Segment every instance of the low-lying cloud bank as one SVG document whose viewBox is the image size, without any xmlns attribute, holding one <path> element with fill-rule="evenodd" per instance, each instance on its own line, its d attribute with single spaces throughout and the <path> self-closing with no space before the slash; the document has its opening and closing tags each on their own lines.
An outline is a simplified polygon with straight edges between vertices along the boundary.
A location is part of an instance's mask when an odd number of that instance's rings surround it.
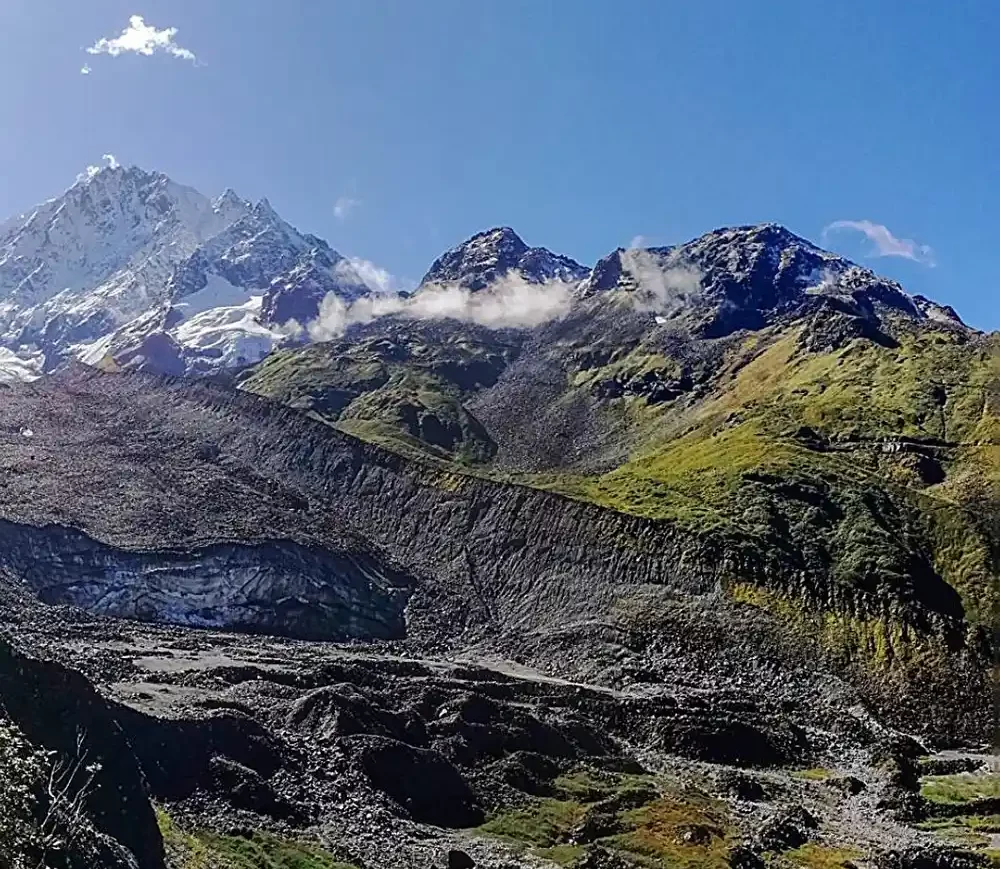
<svg viewBox="0 0 1000 869">
<path fill-rule="evenodd" d="M 566 316 L 574 303 L 579 283 L 555 280 L 539 284 L 530 282 L 518 273 L 509 273 L 482 290 L 474 291 L 457 284 L 424 284 L 412 296 L 394 292 L 392 276 L 366 262 L 367 269 L 359 269 L 359 261 L 352 261 L 352 268 L 372 290 L 372 295 L 347 302 L 332 292 L 324 298 L 316 319 L 304 326 L 293 321 L 285 327 L 290 333 L 317 342 L 334 340 L 352 326 L 369 323 L 381 317 L 395 315 L 419 320 L 452 319 L 492 328 L 534 328 Z M 672 253 L 634 248 L 621 252 L 623 268 L 635 278 L 637 289 L 629 294 L 629 299 L 637 311 L 669 316 L 702 293 L 701 274 L 696 268 L 677 259 Z"/>
<path fill-rule="evenodd" d="M 513 273 L 476 292 L 455 284 L 427 284 L 412 296 L 377 294 L 348 303 L 332 293 L 327 295 L 321 305 L 318 317 L 303 329 L 312 341 L 328 341 L 340 335 L 352 325 L 367 323 L 386 315 L 397 315 L 421 320 L 434 319 L 453 319 L 493 328 L 532 328 L 564 316 L 570 309 L 576 284 L 558 281 L 534 284 Z"/>
</svg>

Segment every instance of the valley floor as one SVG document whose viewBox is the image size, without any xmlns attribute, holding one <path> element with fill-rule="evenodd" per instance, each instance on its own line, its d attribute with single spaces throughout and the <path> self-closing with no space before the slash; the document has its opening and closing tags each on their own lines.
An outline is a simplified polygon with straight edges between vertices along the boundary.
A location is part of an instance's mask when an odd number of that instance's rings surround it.
<svg viewBox="0 0 1000 869">
<path fill-rule="evenodd" d="M 401 646 L 317 643 L 131 623 L 53 610 L 24 620 L 16 632 L 20 642 L 82 670 L 116 705 L 152 792 L 172 869 L 348 869 L 479 866 L 672 867 L 962 867 L 985 866 L 1000 853 L 1000 783 L 998 757 L 961 748 L 942 753 L 882 726 L 860 707 L 844 709 L 817 695 L 815 713 L 805 719 L 787 703 L 771 706 L 753 688 L 640 684 L 610 687 L 553 677 L 484 649 L 432 658 Z"/>
</svg>

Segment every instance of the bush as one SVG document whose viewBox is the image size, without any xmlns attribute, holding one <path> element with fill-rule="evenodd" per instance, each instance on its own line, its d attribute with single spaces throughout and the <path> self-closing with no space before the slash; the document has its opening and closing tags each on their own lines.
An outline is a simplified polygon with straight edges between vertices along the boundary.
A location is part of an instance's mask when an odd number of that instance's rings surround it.
<svg viewBox="0 0 1000 869">
<path fill-rule="evenodd" d="M 103 836 L 95 832 L 86 815 L 85 805 L 99 767 L 88 763 L 84 735 L 78 737 L 76 754 L 70 758 L 60 758 L 54 753 L 41 750 L 32 745 L 13 723 L 0 720 L 0 869 L 69 869 L 91 865 L 90 859 L 97 856 L 108 861 L 99 865 L 126 866 L 133 862 Z"/>
</svg>

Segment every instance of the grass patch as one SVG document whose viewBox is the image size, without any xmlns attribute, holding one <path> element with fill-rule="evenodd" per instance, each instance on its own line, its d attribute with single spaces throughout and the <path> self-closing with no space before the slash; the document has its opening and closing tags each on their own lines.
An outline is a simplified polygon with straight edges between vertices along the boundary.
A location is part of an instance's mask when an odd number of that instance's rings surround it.
<svg viewBox="0 0 1000 869">
<path fill-rule="evenodd" d="M 800 847 L 787 852 L 783 856 L 791 865 L 805 869 L 843 869 L 863 855 L 859 850 L 852 848 L 844 848 L 828 846 L 812 843 L 808 843 Z"/>
<path fill-rule="evenodd" d="M 607 844 L 627 854 L 641 858 L 646 865 L 661 869 L 706 869 L 727 867 L 730 842 L 728 819 L 720 806 L 715 806 L 708 801 L 688 801 L 673 797 L 664 797 L 638 809 L 624 813 L 622 819 L 628 828 L 626 832 L 608 838 Z"/>
<path fill-rule="evenodd" d="M 967 815 L 945 818 L 932 818 L 914 825 L 919 829 L 933 833 L 949 843 L 969 847 L 984 847 L 990 844 L 993 836 L 1000 833 L 1000 815 Z"/>
<path fill-rule="evenodd" d="M 927 799 L 933 802 L 952 805 L 966 803 L 981 799 L 1000 798 L 1000 774 L 993 772 L 965 773 L 943 776 L 926 776 L 921 783 L 921 794 Z"/>
<path fill-rule="evenodd" d="M 500 814 L 492 818 L 478 829 L 483 833 L 507 840 L 540 848 L 550 848 L 562 844 L 561 840 L 577 825 L 582 821 L 586 810 L 584 805 L 579 802 L 546 798 L 538 801 L 530 806 Z"/>
<path fill-rule="evenodd" d="M 810 768 L 812 769 L 797 770 L 792 772 L 792 777 L 797 779 L 809 781 L 824 781 L 830 778 L 832 774 L 830 770 L 823 768 Z"/>
<path fill-rule="evenodd" d="M 581 768 L 559 776 L 553 782 L 554 787 L 558 789 L 565 798 L 582 803 L 594 803 L 635 788 L 652 786 L 655 782 L 652 776 L 647 775 L 603 773 L 586 768 Z"/>
<path fill-rule="evenodd" d="M 585 848 L 577 845 L 559 845 L 548 848 L 536 849 L 535 853 L 540 857 L 548 860 L 561 866 L 572 866 L 585 855 Z"/>
<path fill-rule="evenodd" d="M 256 833 L 249 839 L 222 835 L 207 831 L 183 831 L 163 809 L 157 809 L 157 816 L 167 855 L 169 869 L 358 869 L 353 865 L 338 861 L 317 845 L 302 841 L 282 838 L 261 832 Z"/>
<path fill-rule="evenodd" d="M 690 787 L 664 796 L 649 788 L 655 781 L 653 776 L 613 774 L 581 768 L 555 778 L 553 783 L 565 799 L 550 798 L 537 800 L 526 806 L 496 815 L 479 829 L 480 833 L 498 838 L 508 844 L 563 865 L 569 865 L 584 854 L 587 844 L 597 844 L 650 869 L 697 869 L 726 866 L 732 835 L 725 805 Z M 623 807 L 614 812 L 616 833 L 585 842 L 570 841 L 593 806 L 603 814 L 617 804 Z M 624 808 L 637 803 L 626 800 L 616 804 L 614 798 L 641 788 L 647 790 L 646 803 L 637 808 Z"/>
</svg>

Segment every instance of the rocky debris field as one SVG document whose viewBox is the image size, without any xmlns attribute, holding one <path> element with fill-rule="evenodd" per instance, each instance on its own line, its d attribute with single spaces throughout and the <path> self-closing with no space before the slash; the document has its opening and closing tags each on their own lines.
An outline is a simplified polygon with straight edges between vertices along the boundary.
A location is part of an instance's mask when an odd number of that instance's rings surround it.
<svg viewBox="0 0 1000 869">
<path fill-rule="evenodd" d="M 66 680 L 59 662 L 81 671 L 98 690 L 71 673 L 77 691 L 91 692 L 93 738 L 122 740 L 99 751 L 119 758 L 114 774 L 135 782 L 137 766 L 157 815 L 169 867 L 203 866 L 492 867 L 546 866 L 605 867 L 975 867 L 988 865 L 1000 811 L 995 759 L 963 748 L 944 752 L 879 724 L 862 702 L 850 706 L 843 685 L 809 686 L 809 704 L 790 682 L 787 691 L 729 680 L 718 670 L 715 685 L 677 679 L 648 684 L 620 679 L 620 687 L 572 682 L 497 657 L 498 650 L 475 647 L 434 658 L 400 643 L 336 644 L 141 624 L 11 600 L 3 613 L 17 646 L 53 660 L 44 679 Z M 67 736 L 37 728 L 32 736 L 45 746 Z M 140 866 L 159 866 L 155 848 L 148 848 Z M 138 811 L 149 826 L 153 809 Z"/>
</svg>

